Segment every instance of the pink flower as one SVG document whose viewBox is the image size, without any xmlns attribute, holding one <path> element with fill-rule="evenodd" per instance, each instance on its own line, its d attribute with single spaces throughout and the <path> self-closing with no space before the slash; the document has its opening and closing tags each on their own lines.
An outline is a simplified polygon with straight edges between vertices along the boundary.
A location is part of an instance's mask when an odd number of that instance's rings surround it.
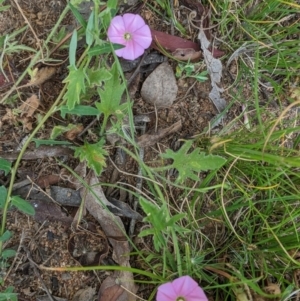
<svg viewBox="0 0 300 301">
<path fill-rule="evenodd" d="M 157 301 L 208 301 L 208 300 L 203 290 L 198 286 L 197 282 L 193 280 L 190 276 L 183 276 L 178 278 L 171 282 L 166 283 L 159 286 L 156 298 Z"/>
<path fill-rule="evenodd" d="M 125 47 L 115 51 L 117 56 L 122 57 L 129 60 L 133 60 L 137 58 L 143 54 L 145 49 L 149 47 L 152 41 L 151 32 L 149 26 L 145 24 L 145 22 L 141 16 L 136 14 L 127 13 L 122 16 L 117 16 L 112 19 L 110 25 L 108 29 L 108 38 L 111 43 L 114 43 L 124 45 Z"/>
</svg>

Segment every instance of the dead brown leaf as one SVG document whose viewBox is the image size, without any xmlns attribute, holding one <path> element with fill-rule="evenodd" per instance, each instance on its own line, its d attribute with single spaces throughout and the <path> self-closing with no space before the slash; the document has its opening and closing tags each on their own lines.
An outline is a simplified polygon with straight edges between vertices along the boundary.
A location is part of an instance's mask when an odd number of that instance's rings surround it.
<svg viewBox="0 0 300 301">
<path fill-rule="evenodd" d="M 108 301 L 106 300 L 113 301 L 127 301 L 126 297 L 126 294 L 124 294 L 124 289 L 122 288 L 117 284 L 116 283 L 116 279 L 110 276 L 106 278 L 101 285 L 99 292 L 98 299 L 96 300 L 101 301 Z M 123 295 L 124 297 L 121 296 Z"/>
<path fill-rule="evenodd" d="M 79 134 L 83 131 L 84 127 L 82 124 L 78 124 L 78 125 L 72 128 L 72 129 L 65 133 L 65 136 L 68 140 L 73 141 L 78 135 Z"/>
<path fill-rule="evenodd" d="M 161 51 L 161 47 L 171 52 L 175 51 L 179 48 L 184 49 L 186 48 L 193 49 L 196 51 L 200 51 L 200 45 L 189 40 L 188 40 L 175 36 L 162 32 L 151 29 L 151 33 L 152 35 L 153 41 L 151 46 L 159 51 Z"/>
<path fill-rule="evenodd" d="M 35 68 L 33 72 L 33 75 L 30 81 L 27 85 L 28 86 L 33 86 L 31 85 L 37 86 L 42 84 L 54 75 L 56 71 L 56 67 L 50 66 L 44 66 L 40 68 Z"/>
<path fill-rule="evenodd" d="M 106 237 L 102 231 L 97 231 L 97 229 L 94 231 L 84 229 L 78 232 L 73 233 L 68 242 L 68 251 L 71 257 L 73 257 L 80 265 L 85 266 L 95 266 L 101 264 L 103 259 L 107 256 L 109 249 L 108 243 Z"/>
<path fill-rule="evenodd" d="M 16 116 L 13 113 L 12 109 L 8 108 L 6 108 L 6 114 L 2 117 L 1 122 L 1 126 L 3 122 L 6 121 L 10 123 L 15 123 L 17 119 L 16 120 Z"/>
<path fill-rule="evenodd" d="M 281 294 L 281 290 L 278 284 L 273 283 L 269 283 L 268 285 L 264 287 L 264 291 L 267 293 L 274 295 L 279 295 Z"/>
<path fill-rule="evenodd" d="M 34 94 L 30 97 L 20 106 L 18 108 L 21 112 L 21 117 L 32 117 L 35 112 L 38 108 L 40 104 L 40 100 L 38 99 L 37 95 Z"/>
<path fill-rule="evenodd" d="M 121 266 L 130 267 L 129 258 L 130 250 L 129 243 L 125 235 L 125 228 L 121 218 L 112 214 L 101 204 L 113 206 L 106 198 L 104 194 L 99 181 L 95 174 L 91 171 L 85 178 L 89 188 L 82 187 L 82 185 L 75 177 L 72 181 L 80 191 L 81 196 L 85 201 L 85 207 L 93 217 L 97 220 L 108 239 L 113 249 L 112 259 Z M 128 292 L 135 294 L 137 289 L 135 285 L 132 272 L 122 271 L 115 271 L 112 276 L 116 280 L 127 290 L 122 290 L 121 294 L 118 293 L 116 299 L 101 299 L 101 301 L 107 300 L 124 301 L 135 301 L 136 297 Z M 84 163 L 80 163 L 74 171 L 80 170 L 85 175 L 85 168 L 83 168 Z M 105 293 L 115 295 L 116 293 L 116 289 L 113 285 L 110 292 L 109 290 Z"/>
<path fill-rule="evenodd" d="M 76 292 L 72 299 L 72 301 L 83 301 L 94 300 L 93 298 L 96 293 L 96 289 L 92 287 L 86 287 L 88 288 L 81 289 Z M 108 298 L 107 300 L 109 300 Z"/>
<path fill-rule="evenodd" d="M 172 54 L 173 57 L 178 60 L 187 61 L 191 61 L 191 62 L 199 60 L 201 56 L 202 56 L 200 51 L 195 51 L 195 49 L 189 48 L 177 48 Z"/>
<path fill-rule="evenodd" d="M 39 222 L 42 223 L 47 220 L 51 222 L 58 221 L 69 226 L 71 225 L 72 221 L 72 217 L 66 215 L 66 213 L 62 211 L 60 207 L 52 202 L 51 200 L 47 201 L 40 195 L 39 199 L 34 199 L 29 202 L 34 206 L 35 210 L 35 214 L 34 219 Z"/>
</svg>

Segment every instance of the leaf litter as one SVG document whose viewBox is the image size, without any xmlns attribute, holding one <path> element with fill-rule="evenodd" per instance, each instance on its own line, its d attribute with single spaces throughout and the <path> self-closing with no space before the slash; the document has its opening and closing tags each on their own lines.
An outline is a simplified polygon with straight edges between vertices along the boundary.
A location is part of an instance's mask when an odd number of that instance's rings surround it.
<svg viewBox="0 0 300 301">
<path fill-rule="evenodd" d="M 125 234 L 126 233 L 123 222 L 119 217 L 112 214 L 104 207 L 108 206 L 115 207 L 107 199 L 104 194 L 99 181 L 94 172 L 91 171 L 86 177 L 86 167 L 84 163 L 80 163 L 75 170 L 81 178 L 85 180 L 88 186 L 82 188 L 82 184 L 75 177 L 72 182 L 75 183 L 76 189 L 79 189 L 87 211 L 98 221 L 113 249 L 112 259 L 120 266 L 131 267 L 129 262 L 130 258 L 129 254 L 130 250 L 129 243 Z M 113 296 L 115 301 L 135 301 L 136 299 L 134 295 L 137 290 L 136 284 L 135 286 L 132 272 L 119 270 L 121 271 L 114 271 L 112 275 L 106 283 L 108 282 L 112 285 L 103 289 L 102 285 L 108 285 L 103 282 L 100 288 L 100 292 L 99 301 L 105 301 L 106 295 Z M 125 289 L 119 289 L 121 284 Z"/>
<path fill-rule="evenodd" d="M 23 129 L 29 131 L 33 129 L 34 114 L 39 107 L 40 105 L 40 101 L 36 94 L 33 94 L 32 96 L 28 98 L 18 107 L 16 111 L 20 112 L 19 116 L 15 113 L 14 113 L 12 109 L 7 108 L 6 110 L 6 114 L 2 117 L 0 123 L 0 127 L 2 126 L 4 122 L 8 122 L 10 124 L 14 124 L 17 122 L 21 122 L 23 125 Z"/>
</svg>

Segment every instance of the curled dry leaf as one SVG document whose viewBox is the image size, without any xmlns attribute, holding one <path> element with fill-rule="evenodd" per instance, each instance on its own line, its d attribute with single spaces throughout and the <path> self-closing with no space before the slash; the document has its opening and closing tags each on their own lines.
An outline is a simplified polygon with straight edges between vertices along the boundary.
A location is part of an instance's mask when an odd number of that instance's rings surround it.
<svg viewBox="0 0 300 301">
<path fill-rule="evenodd" d="M 66 132 L 64 136 L 69 140 L 71 141 L 75 140 L 78 135 L 83 131 L 84 127 L 82 124 L 79 124 L 77 125 L 67 132 Z"/>
<path fill-rule="evenodd" d="M 172 54 L 172 56 L 176 59 L 184 61 L 189 61 L 194 62 L 192 61 L 197 61 L 199 60 L 201 56 L 201 52 L 199 51 L 195 51 L 194 49 L 190 48 L 177 48 Z"/>
<path fill-rule="evenodd" d="M 269 285 L 264 287 L 265 292 L 269 294 L 275 295 L 279 295 L 281 294 L 281 290 L 278 284 L 273 283 L 269 283 Z"/>
<path fill-rule="evenodd" d="M 9 123 L 15 123 L 17 120 L 16 116 L 13 114 L 13 110 L 9 108 L 6 108 L 6 112 L 4 116 L 1 119 L 0 124 L 0 128 L 5 121 Z"/>
<path fill-rule="evenodd" d="M 123 298 L 122 295 L 126 297 L 123 293 L 124 293 L 124 290 L 116 283 L 116 279 L 114 277 L 108 276 L 102 283 L 99 292 L 97 301 L 105 301 L 109 300 L 110 301 L 127 301 L 127 299 L 120 299 Z"/>
<path fill-rule="evenodd" d="M 35 68 L 33 72 L 33 75 L 30 81 L 27 85 L 28 86 L 37 86 L 42 84 L 54 75 L 56 71 L 56 68 L 52 66 L 44 66 L 40 68 Z"/>
<path fill-rule="evenodd" d="M 208 72 L 210 76 L 212 88 L 211 93 L 210 91 L 209 96 L 219 112 L 219 113 L 223 111 L 225 109 L 226 105 L 226 101 L 221 96 L 222 91 L 223 93 L 223 88 L 220 88 L 220 84 L 222 76 L 222 64 L 220 60 L 214 57 L 211 51 L 209 50 L 210 44 L 202 28 L 199 32 L 198 38 L 200 41 L 204 59 L 207 67 Z"/>
<path fill-rule="evenodd" d="M 104 234 L 100 231 L 94 232 L 84 230 L 73 234 L 69 240 L 68 245 L 68 252 L 80 265 L 85 266 L 94 266 L 99 265 L 106 256 L 107 256 L 109 248 L 108 247 L 108 243 Z"/>
<path fill-rule="evenodd" d="M 34 94 L 29 98 L 18 108 L 21 112 L 21 117 L 27 116 L 25 117 L 32 117 L 35 112 L 38 108 L 40 104 L 40 100 L 38 99 L 37 95 Z"/>
</svg>

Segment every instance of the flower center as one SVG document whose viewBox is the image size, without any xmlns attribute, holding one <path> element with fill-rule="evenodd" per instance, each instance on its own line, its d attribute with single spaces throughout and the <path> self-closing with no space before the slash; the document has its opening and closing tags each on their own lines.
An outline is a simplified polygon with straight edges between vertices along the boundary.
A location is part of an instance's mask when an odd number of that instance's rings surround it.
<svg viewBox="0 0 300 301">
<path fill-rule="evenodd" d="M 178 301 L 186 301 L 186 299 L 184 297 L 180 296 L 175 300 Z"/>
<path fill-rule="evenodd" d="M 129 40 L 131 39 L 131 34 L 129 33 L 125 33 L 124 35 L 124 39 L 128 41 Z"/>
</svg>

